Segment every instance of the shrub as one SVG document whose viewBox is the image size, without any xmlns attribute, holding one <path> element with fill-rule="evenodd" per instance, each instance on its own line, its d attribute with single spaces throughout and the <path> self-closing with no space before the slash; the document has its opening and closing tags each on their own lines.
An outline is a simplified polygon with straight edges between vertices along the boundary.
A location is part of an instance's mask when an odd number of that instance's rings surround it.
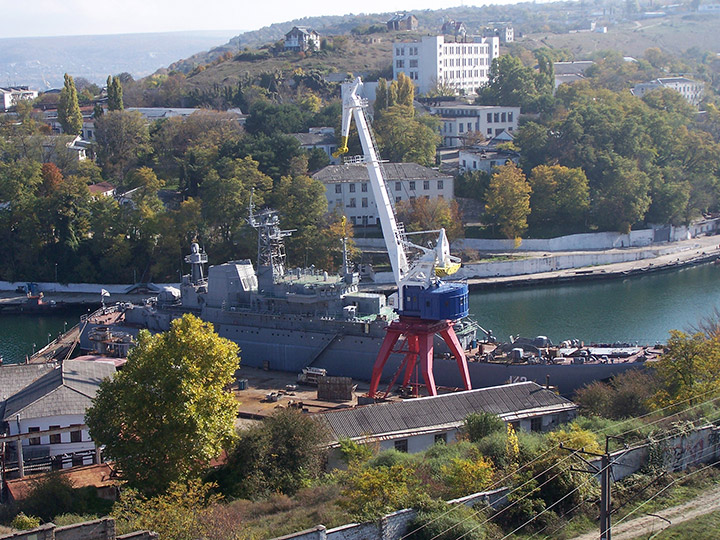
<svg viewBox="0 0 720 540">
<path fill-rule="evenodd" d="M 43 522 L 50 522 L 57 515 L 71 512 L 73 508 L 73 485 L 67 477 L 57 472 L 53 472 L 33 481 L 30 490 L 28 497 L 23 500 L 20 505 L 23 512 L 28 515 L 38 516 Z"/>
<path fill-rule="evenodd" d="M 482 540 L 501 536 L 497 527 L 490 523 L 480 525 L 484 519 L 487 512 L 481 508 L 469 508 L 463 505 L 454 505 L 451 509 L 445 502 L 433 502 L 422 507 L 415 518 L 411 522 L 408 527 L 409 534 L 405 537 L 409 540 L 451 540 L 459 538 L 466 540 Z"/>
<path fill-rule="evenodd" d="M 369 461 L 367 463 L 367 467 L 374 468 L 389 467 L 406 464 L 414 459 L 407 453 L 398 451 L 394 449 L 390 449 L 382 452 Z"/>
<path fill-rule="evenodd" d="M 505 430 L 505 422 L 496 415 L 484 411 L 479 413 L 470 413 L 465 419 L 463 427 L 463 431 L 468 437 L 471 442 L 476 442 L 491 434 Z"/>
<path fill-rule="evenodd" d="M 28 530 L 33 529 L 40 526 L 40 518 L 33 516 L 29 516 L 21 512 L 11 521 L 11 527 L 18 530 Z"/>
</svg>

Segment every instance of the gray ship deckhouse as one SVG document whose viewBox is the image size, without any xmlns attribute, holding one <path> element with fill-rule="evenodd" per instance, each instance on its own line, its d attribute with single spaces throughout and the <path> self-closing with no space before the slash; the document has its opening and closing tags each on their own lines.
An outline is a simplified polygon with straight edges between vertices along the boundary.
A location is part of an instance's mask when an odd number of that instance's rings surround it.
<svg viewBox="0 0 720 540">
<path fill-rule="evenodd" d="M 327 425 L 334 441 L 346 438 L 362 443 L 369 442 L 378 442 L 381 450 L 393 448 L 412 453 L 422 451 L 439 441 L 448 442 L 454 441 L 466 417 L 471 413 L 484 412 L 495 414 L 518 429 L 533 431 L 547 431 L 574 418 L 577 412 L 577 404 L 534 382 L 521 382 L 505 385 L 440 395 L 331 411 L 317 415 L 317 419 Z"/>
</svg>

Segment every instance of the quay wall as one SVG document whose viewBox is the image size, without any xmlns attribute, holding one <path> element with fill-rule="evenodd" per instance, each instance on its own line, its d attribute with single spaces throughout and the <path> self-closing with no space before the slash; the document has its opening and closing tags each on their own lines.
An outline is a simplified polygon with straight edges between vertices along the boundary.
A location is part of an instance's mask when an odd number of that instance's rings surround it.
<svg viewBox="0 0 720 540">
<path fill-rule="evenodd" d="M 453 253 L 469 249 L 485 252 L 502 252 L 535 251 L 553 252 L 560 251 L 606 250 L 619 248 L 656 246 L 673 242 L 691 239 L 701 235 L 715 234 L 720 228 L 720 219 L 709 219 L 687 226 L 637 230 L 624 235 L 616 232 L 583 233 L 547 239 L 523 239 L 518 246 L 513 239 L 478 239 L 468 238 L 455 240 L 452 244 Z M 355 243 L 359 249 L 385 249 L 385 244 L 383 238 L 354 238 Z"/>
<path fill-rule="evenodd" d="M 135 286 L 135 284 L 111 284 L 77 283 L 65 284 L 50 282 L 32 282 L 37 284 L 38 288 L 38 292 L 48 293 L 85 294 L 95 294 L 100 295 L 102 289 L 104 289 L 112 295 L 130 294 Z M 26 285 L 29 281 L 19 281 L 15 282 L 5 281 L 0 281 L 0 291 L 14 291 L 20 286 Z M 159 291 L 166 286 L 180 287 L 180 283 L 162 283 L 160 284 L 150 284 L 151 289 Z"/>
<path fill-rule="evenodd" d="M 462 279 L 485 278 L 528 275 L 577 268 L 581 268 L 652 259 L 666 255 L 700 249 L 698 243 L 690 246 L 667 244 L 662 247 L 640 250 L 619 250 L 583 253 L 573 253 L 550 255 L 514 260 L 463 264 L 462 268 L 452 277 L 455 279 Z M 394 278 L 392 272 L 376 272 L 374 278 L 375 283 L 394 283 Z M 704 252 L 700 250 L 699 256 Z"/>
</svg>

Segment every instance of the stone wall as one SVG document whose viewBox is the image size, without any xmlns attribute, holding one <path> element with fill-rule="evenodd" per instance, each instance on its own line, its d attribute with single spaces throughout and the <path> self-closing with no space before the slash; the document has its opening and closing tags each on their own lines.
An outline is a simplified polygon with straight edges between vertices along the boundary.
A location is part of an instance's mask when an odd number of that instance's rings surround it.
<svg viewBox="0 0 720 540">
<path fill-rule="evenodd" d="M 115 522 L 113 518 L 105 518 L 61 527 L 56 527 L 52 522 L 33 529 L 14 533 L 10 535 L 0 536 L 0 540 L 158 540 L 157 533 L 146 531 L 139 531 L 116 537 Z"/>
</svg>

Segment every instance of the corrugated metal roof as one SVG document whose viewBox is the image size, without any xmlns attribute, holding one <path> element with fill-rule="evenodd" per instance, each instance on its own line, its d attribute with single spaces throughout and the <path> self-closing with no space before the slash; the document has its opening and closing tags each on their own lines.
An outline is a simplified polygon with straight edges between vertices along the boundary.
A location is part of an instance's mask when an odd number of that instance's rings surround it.
<svg viewBox="0 0 720 540">
<path fill-rule="evenodd" d="M 423 431 L 438 426 L 456 425 L 462 422 L 468 414 L 475 412 L 489 412 L 509 420 L 525 416 L 529 413 L 536 415 L 577 408 L 572 402 L 533 382 L 525 382 L 423 398 L 414 399 L 325 412 L 317 415 L 317 419 L 325 423 L 337 439 L 344 438 L 358 438 L 403 432 Z"/>
<path fill-rule="evenodd" d="M 5 422 L 18 416 L 22 418 L 29 418 L 69 414 L 83 414 L 90 403 L 103 379 L 110 377 L 116 372 L 113 364 L 67 360 L 59 367 L 50 371 L 7 399 L 3 416 Z"/>
<path fill-rule="evenodd" d="M 383 166 L 386 182 L 404 180 L 447 179 L 452 177 L 436 170 L 413 163 L 384 163 Z M 369 177 L 366 165 L 362 164 L 331 165 L 327 166 L 313 174 L 313 178 L 324 183 L 345 182 L 369 182 Z"/>
</svg>

